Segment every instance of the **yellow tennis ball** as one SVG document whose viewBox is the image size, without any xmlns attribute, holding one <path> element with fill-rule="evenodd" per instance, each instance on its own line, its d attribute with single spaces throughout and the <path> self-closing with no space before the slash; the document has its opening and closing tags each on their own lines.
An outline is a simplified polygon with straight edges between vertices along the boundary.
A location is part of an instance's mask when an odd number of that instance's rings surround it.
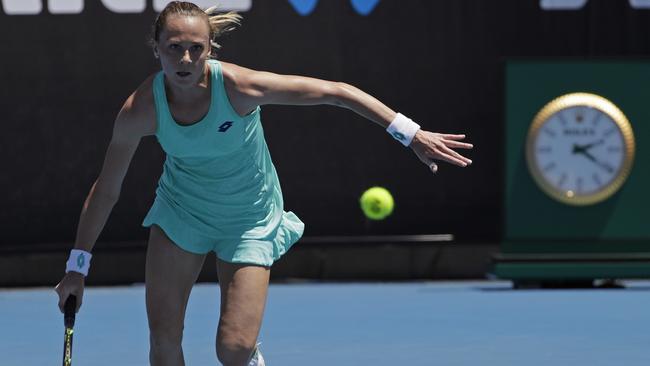
<svg viewBox="0 0 650 366">
<path fill-rule="evenodd" d="M 382 220 L 392 213 L 394 206 L 394 201 L 392 196 L 389 191 L 382 187 L 372 187 L 365 191 L 360 198 L 360 206 L 367 218 L 374 220 Z"/>
</svg>

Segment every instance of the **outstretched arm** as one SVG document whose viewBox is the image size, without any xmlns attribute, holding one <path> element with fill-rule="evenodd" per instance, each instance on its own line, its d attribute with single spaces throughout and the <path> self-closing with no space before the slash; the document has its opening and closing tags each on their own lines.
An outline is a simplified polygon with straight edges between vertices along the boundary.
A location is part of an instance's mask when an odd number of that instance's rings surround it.
<svg viewBox="0 0 650 366">
<path fill-rule="evenodd" d="M 59 307 L 62 311 L 67 298 L 72 294 L 77 297 L 77 310 L 81 306 L 83 297 L 84 277 L 88 270 L 92 249 L 119 197 L 122 183 L 141 138 L 155 130 L 148 121 L 153 120 L 145 115 L 153 112 L 142 112 L 148 108 L 134 106 L 137 100 L 142 99 L 138 94 L 148 94 L 136 91 L 125 103 L 114 124 L 113 135 L 106 153 L 103 166 L 97 179 L 90 189 L 81 211 L 74 248 L 71 254 L 73 268 L 68 267 L 65 275 L 55 289 L 59 297 Z"/>
<path fill-rule="evenodd" d="M 255 71 L 227 63 L 223 63 L 230 98 L 236 109 L 244 114 L 260 105 L 274 104 L 295 105 L 312 105 L 327 104 L 347 108 L 372 121 L 386 128 L 398 117 L 397 113 L 372 96 L 355 87 L 345 83 L 328 81 L 312 78 Z M 472 149 L 472 144 L 461 142 L 466 135 L 434 133 L 420 129 L 415 134 L 409 146 L 423 163 L 429 166 L 433 172 L 438 171 L 434 160 L 440 160 L 463 167 L 471 164 L 471 160 L 458 153 L 455 149 Z"/>
<path fill-rule="evenodd" d="M 144 135 L 143 124 L 134 113 L 131 107 L 133 96 L 128 99 L 115 122 L 112 137 L 106 152 L 102 169 L 98 177 L 92 186 L 83 205 L 76 236 L 75 249 L 91 252 L 97 239 L 105 224 L 112 209 L 119 199 L 122 184 L 133 156 L 139 144 L 140 140 Z"/>
</svg>

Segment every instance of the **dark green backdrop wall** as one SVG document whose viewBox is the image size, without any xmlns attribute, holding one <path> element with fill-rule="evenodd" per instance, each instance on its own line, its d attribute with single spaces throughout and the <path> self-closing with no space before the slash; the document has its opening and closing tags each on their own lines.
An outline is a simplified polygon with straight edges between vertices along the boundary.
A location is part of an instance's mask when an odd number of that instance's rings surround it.
<svg viewBox="0 0 650 366">
<path fill-rule="evenodd" d="M 631 9 L 626 1 L 592 0 L 582 11 L 550 12 L 541 10 L 536 0 L 457 0 L 415 1 L 382 0 L 367 17 L 356 13 L 347 0 L 322 0 L 308 16 L 301 16 L 284 0 L 256 0 L 244 15 L 244 26 L 223 40 L 222 59 L 256 69 L 344 81 L 360 87 L 433 131 L 464 132 L 477 147 L 470 155 L 476 164 L 465 170 L 443 164 L 437 177 L 429 174 L 426 167 L 379 128 L 348 111 L 331 107 L 263 107 L 263 118 L 266 134 L 285 194 L 286 208 L 297 213 L 307 224 L 306 235 L 454 233 L 459 240 L 497 242 L 502 235 L 504 63 L 507 58 L 636 59 L 650 54 L 650 12 Z M 2 128 L 0 140 L 2 171 L 0 178 L 0 246 L 72 241 L 82 201 L 99 171 L 111 132 L 113 119 L 125 97 L 148 75 L 159 69 L 145 42 L 154 14 L 151 0 L 143 14 L 114 14 L 97 1 L 86 1 L 82 14 L 17 16 L 0 13 L 0 104 Z M 124 184 L 122 196 L 100 241 L 140 240 L 147 234 L 139 225 L 151 202 L 164 155 L 153 137 L 142 142 Z M 357 207 L 359 193 L 371 185 L 382 185 L 393 191 L 397 203 L 394 215 L 385 222 L 368 224 Z"/>
</svg>

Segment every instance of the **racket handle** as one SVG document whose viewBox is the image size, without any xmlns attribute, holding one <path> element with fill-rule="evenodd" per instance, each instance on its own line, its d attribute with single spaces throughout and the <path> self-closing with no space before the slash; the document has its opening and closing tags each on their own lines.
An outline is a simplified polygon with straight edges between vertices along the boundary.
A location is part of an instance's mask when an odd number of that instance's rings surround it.
<svg viewBox="0 0 650 366">
<path fill-rule="evenodd" d="M 70 294 L 65 303 L 64 308 L 64 323 L 66 328 L 73 328 L 75 323 L 76 303 L 76 296 Z"/>
</svg>

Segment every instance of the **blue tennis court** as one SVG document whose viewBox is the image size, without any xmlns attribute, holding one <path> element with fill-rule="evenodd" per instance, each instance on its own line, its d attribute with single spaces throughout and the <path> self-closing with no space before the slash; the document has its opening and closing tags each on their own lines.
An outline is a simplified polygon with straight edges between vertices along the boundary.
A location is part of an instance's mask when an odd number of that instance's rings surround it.
<svg viewBox="0 0 650 366">
<path fill-rule="evenodd" d="M 260 341 L 268 365 L 514 365 L 615 365 L 638 366 L 650 364 L 650 311 L 650 281 L 626 281 L 626 289 L 554 290 L 511 290 L 508 282 L 480 281 L 475 282 L 341 283 L 306 283 L 272 284 Z M 87 288 L 82 310 L 76 317 L 73 365 L 148 365 L 148 335 L 144 302 L 144 286 L 137 285 L 128 287 Z M 50 288 L 2 290 L 0 296 L 3 365 L 51 365 L 60 363 L 63 335 L 63 320 L 56 306 L 56 295 Z M 214 342 L 219 306 L 219 290 L 217 284 L 197 284 L 190 298 L 183 344 L 187 365 L 217 365 Z"/>
</svg>

